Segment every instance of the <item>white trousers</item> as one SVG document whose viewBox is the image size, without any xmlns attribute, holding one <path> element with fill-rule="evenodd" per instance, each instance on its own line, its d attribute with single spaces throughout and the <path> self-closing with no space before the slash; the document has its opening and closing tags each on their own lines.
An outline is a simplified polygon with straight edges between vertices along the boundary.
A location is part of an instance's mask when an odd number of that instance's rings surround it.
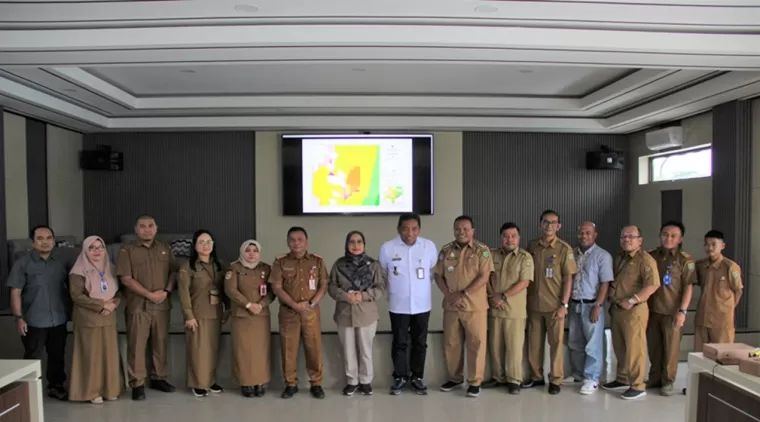
<svg viewBox="0 0 760 422">
<path fill-rule="evenodd" d="M 373 343 L 376 332 L 377 324 L 377 320 L 370 325 L 365 327 L 350 327 L 338 326 L 338 334 L 343 350 L 346 378 L 349 385 L 370 384 L 373 378 L 373 366 L 372 355 Z"/>
</svg>

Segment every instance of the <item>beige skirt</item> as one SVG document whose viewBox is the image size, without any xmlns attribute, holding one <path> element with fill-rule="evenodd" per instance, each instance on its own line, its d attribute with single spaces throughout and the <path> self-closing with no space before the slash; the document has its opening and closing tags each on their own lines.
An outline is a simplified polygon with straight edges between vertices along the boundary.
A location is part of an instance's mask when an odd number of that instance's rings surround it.
<svg viewBox="0 0 760 422">
<path fill-rule="evenodd" d="M 197 319 L 198 327 L 193 331 L 186 328 L 186 342 L 187 386 L 190 388 L 203 389 L 207 389 L 216 382 L 216 371 L 218 359 L 221 330 L 221 319 Z"/>
<path fill-rule="evenodd" d="M 268 384 L 271 379 L 271 354 L 270 347 L 271 325 L 269 314 L 252 317 L 233 317 L 231 329 L 233 362 L 232 367 L 233 376 L 240 386 L 252 386 Z"/>
<path fill-rule="evenodd" d="M 123 381 L 120 369 L 120 359 L 118 345 L 118 335 L 115 325 L 100 327 L 79 327 L 75 325 L 69 401 L 89 401 L 98 397 L 109 398 L 115 398 L 119 396 L 122 390 Z"/>
</svg>

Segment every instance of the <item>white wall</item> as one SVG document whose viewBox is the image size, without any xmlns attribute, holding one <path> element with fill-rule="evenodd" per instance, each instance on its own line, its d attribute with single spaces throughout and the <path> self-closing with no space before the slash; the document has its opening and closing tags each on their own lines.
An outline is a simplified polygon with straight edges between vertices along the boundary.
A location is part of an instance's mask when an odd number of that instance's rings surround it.
<svg viewBox="0 0 760 422">
<path fill-rule="evenodd" d="M 83 240 L 85 235 L 84 230 L 83 173 L 79 166 L 79 153 L 82 148 L 82 134 L 47 124 L 47 173 L 48 211 L 49 225 L 55 230 L 57 234 L 75 236 L 78 240 Z"/>
<path fill-rule="evenodd" d="M 27 182 L 26 133 L 26 118 L 14 114 L 3 113 L 4 125 L 4 147 L 6 206 L 6 216 L 7 238 L 14 239 L 27 238 L 29 227 Z"/>
<path fill-rule="evenodd" d="M 659 243 L 658 235 L 661 223 L 661 191 L 666 190 L 683 189 L 683 223 L 687 229 L 683 243 L 684 250 L 698 257 L 703 256 L 703 235 L 711 229 L 712 209 L 712 177 L 683 180 L 639 184 L 639 157 L 651 155 L 652 151 L 648 150 L 645 143 L 645 132 L 637 132 L 629 137 L 631 157 L 629 168 L 630 198 L 630 214 L 631 222 L 640 228 L 644 237 L 644 246 L 648 248 L 657 247 Z M 687 148 L 712 143 L 712 113 L 708 113 L 683 120 L 684 140 L 683 148 Z"/>
<path fill-rule="evenodd" d="M 329 267 L 343 252 L 345 236 L 349 230 L 361 230 L 366 236 L 368 252 L 375 256 L 383 242 L 396 236 L 397 216 L 361 216 L 351 217 L 329 216 L 289 217 L 281 216 L 281 173 L 279 132 L 256 132 L 256 230 L 263 249 L 262 259 L 271 263 L 277 255 L 287 252 L 286 237 L 287 230 L 294 225 L 303 226 L 309 233 L 309 251 L 323 256 Z M 435 134 L 434 147 L 434 208 L 435 216 L 422 216 L 422 236 L 431 239 L 439 247 L 453 239 L 453 220 L 462 213 L 462 134 L 457 132 Z M 333 321 L 334 302 L 328 295 L 321 304 L 322 331 L 335 331 L 335 325 Z M 441 294 L 434 285 L 433 309 L 430 322 L 430 330 L 442 330 Z M 379 330 L 390 330 L 386 301 L 379 301 L 380 311 Z M 278 330 L 277 319 L 275 315 L 272 320 L 274 330 Z"/>
</svg>

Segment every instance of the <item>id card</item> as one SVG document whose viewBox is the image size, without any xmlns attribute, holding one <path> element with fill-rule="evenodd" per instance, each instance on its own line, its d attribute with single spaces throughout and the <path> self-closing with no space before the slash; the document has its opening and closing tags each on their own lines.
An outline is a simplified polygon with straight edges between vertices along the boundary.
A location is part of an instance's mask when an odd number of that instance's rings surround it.
<svg viewBox="0 0 760 422">
<path fill-rule="evenodd" d="M 309 281 L 309 290 L 315 291 L 316 289 L 316 281 L 314 278 L 310 278 Z"/>
<path fill-rule="evenodd" d="M 106 280 L 101 280 L 100 284 L 100 288 L 101 292 L 108 292 L 109 288 L 108 283 Z"/>
<path fill-rule="evenodd" d="M 553 268 L 551 267 L 549 267 L 545 269 L 546 278 L 553 278 Z"/>
<path fill-rule="evenodd" d="M 416 269 L 417 277 L 419 280 L 423 280 L 425 277 L 425 273 L 424 268 L 420 267 L 419 267 Z"/>
<path fill-rule="evenodd" d="M 265 284 L 260 284 L 259 294 L 262 298 L 263 297 L 267 295 L 267 285 Z"/>
<path fill-rule="evenodd" d="M 663 285 L 666 286 L 670 286 L 672 281 L 672 279 L 670 273 L 666 273 L 663 277 Z"/>
</svg>

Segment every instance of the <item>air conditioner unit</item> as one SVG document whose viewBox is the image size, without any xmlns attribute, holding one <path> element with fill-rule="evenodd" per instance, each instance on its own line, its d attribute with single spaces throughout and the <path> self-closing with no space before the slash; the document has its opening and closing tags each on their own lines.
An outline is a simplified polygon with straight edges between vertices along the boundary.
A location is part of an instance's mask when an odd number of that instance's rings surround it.
<svg viewBox="0 0 760 422">
<path fill-rule="evenodd" d="M 681 126 L 672 126 L 663 129 L 647 132 L 645 136 L 646 141 L 646 145 L 649 150 L 656 151 L 673 148 L 680 147 L 683 145 L 683 130 Z"/>
</svg>

